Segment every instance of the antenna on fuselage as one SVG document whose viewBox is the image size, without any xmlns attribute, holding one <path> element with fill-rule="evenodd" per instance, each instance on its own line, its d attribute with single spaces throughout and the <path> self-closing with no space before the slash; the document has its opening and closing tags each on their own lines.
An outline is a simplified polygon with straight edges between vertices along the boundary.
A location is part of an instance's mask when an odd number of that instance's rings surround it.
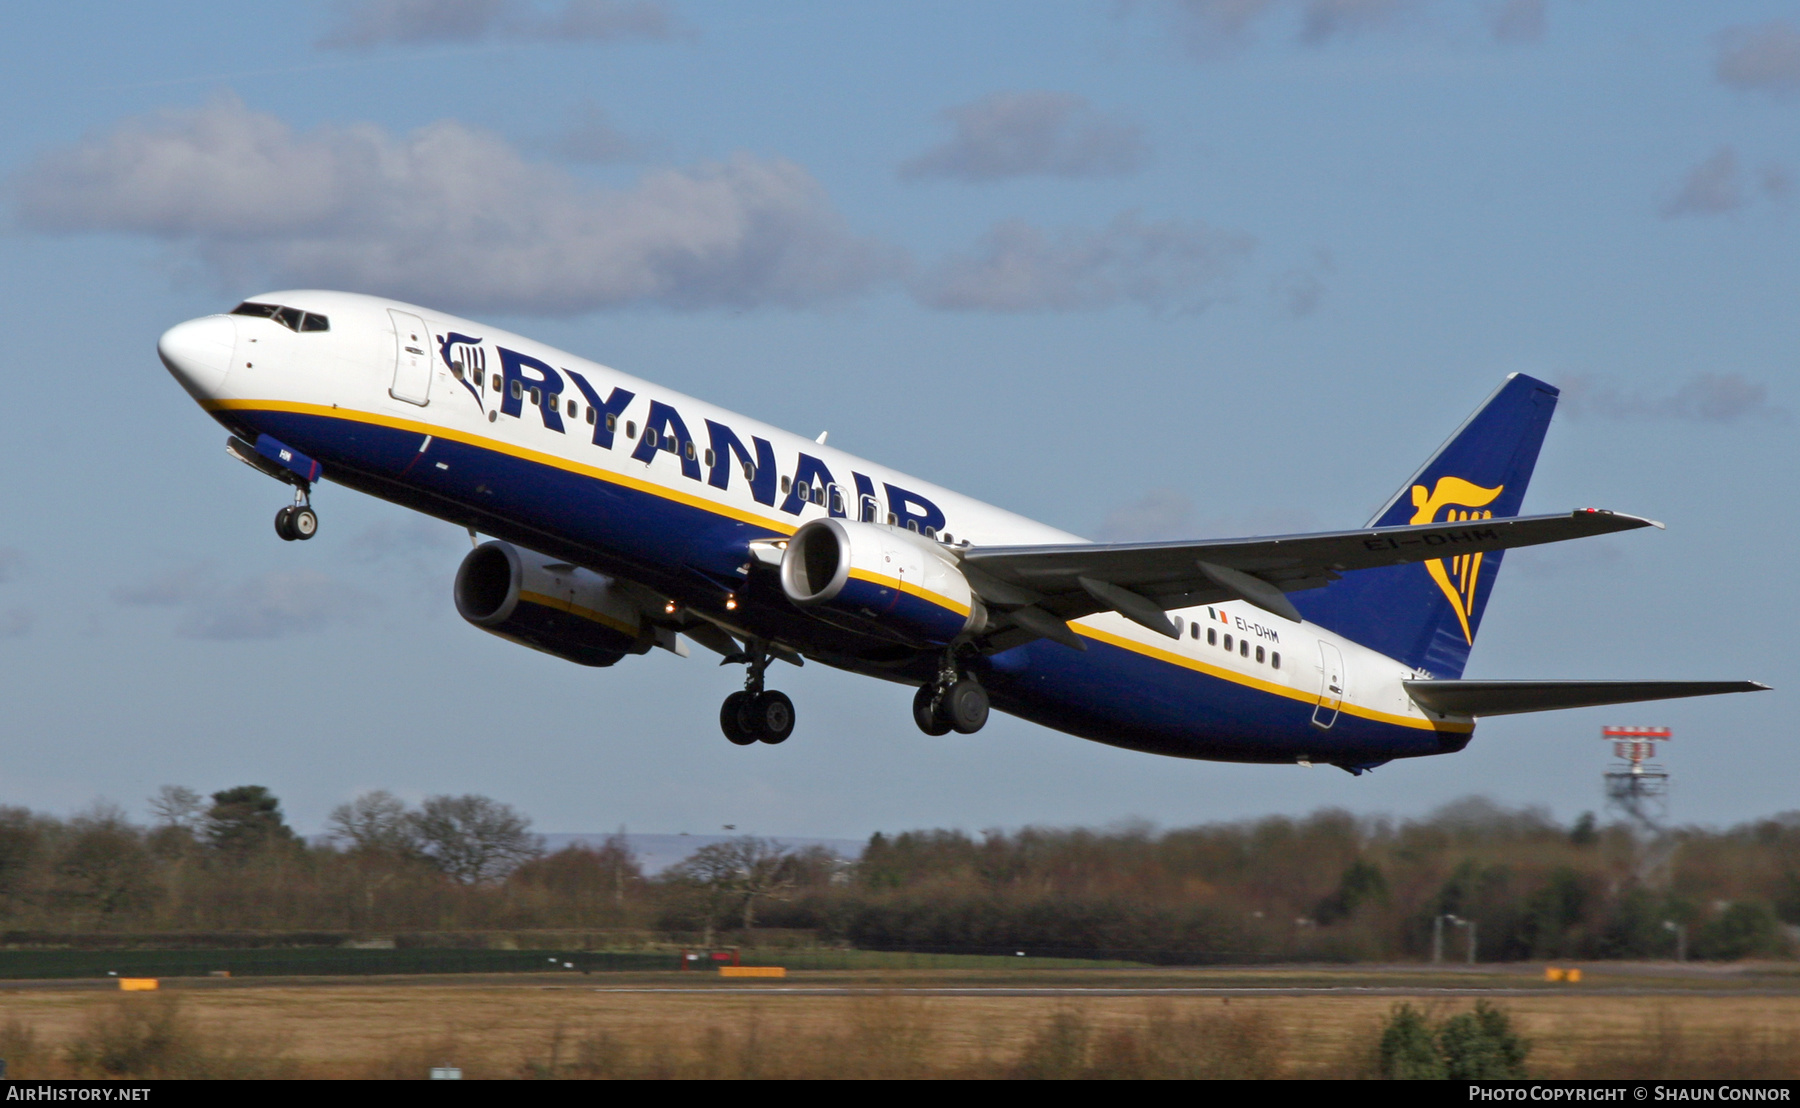
<svg viewBox="0 0 1800 1108">
<path fill-rule="evenodd" d="M 817 444 L 823 445 L 826 443 L 829 432 L 824 430 L 815 440 Z"/>
<path fill-rule="evenodd" d="M 479 540 L 477 532 L 475 528 L 470 525 L 467 529 L 473 547 L 479 546 Z"/>
</svg>

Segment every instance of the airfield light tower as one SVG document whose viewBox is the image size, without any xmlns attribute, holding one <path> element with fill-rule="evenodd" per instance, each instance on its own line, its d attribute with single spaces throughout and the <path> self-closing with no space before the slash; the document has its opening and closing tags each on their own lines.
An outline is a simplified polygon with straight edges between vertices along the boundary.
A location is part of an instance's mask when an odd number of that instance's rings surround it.
<svg viewBox="0 0 1800 1108">
<path fill-rule="evenodd" d="M 1639 879 L 1647 884 L 1656 883 L 1665 877 L 1676 844 L 1667 827 L 1670 783 L 1670 774 L 1656 761 L 1656 743 L 1672 741 L 1672 733 L 1669 727 L 1613 726 L 1603 728 L 1603 738 L 1612 743 L 1615 761 L 1604 774 L 1606 796 L 1610 806 L 1618 810 L 1647 837 L 1648 843 L 1639 864 Z"/>
</svg>

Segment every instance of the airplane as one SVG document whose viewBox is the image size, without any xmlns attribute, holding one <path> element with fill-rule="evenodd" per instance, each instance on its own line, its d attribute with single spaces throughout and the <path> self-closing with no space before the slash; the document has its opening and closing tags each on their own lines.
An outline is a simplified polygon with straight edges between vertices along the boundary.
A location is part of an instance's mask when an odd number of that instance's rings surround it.
<svg viewBox="0 0 1800 1108">
<path fill-rule="evenodd" d="M 1511 374 L 1361 529 L 1185 542 L 1094 543 L 797 435 L 507 332 L 403 302 L 339 291 L 271 292 L 169 329 L 158 341 L 159 360 L 228 435 L 227 452 L 294 490 L 274 521 L 282 540 L 311 540 L 320 526 L 310 492 L 325 479 L 467 528 L 473 545 L 453 578 L 456 610 L 475 627 L 577 664 L 603 668 L 658 647 L 686 656 L 691 641 L 747 668 L 744 687 L 723 701 L 720 728 L 734 745 L 781 744 L 796 726 L 791 698 L 767 686 L 771 662 L 814 662 L 915 687 L 913 719 L 929 735 L 979 732 L 993 709 L 1102 744 L 1182 758 L 1248 763 L 1330 764 L 1356 775 L 1393 760 L 1462 751 L 1481 716 L 1766 689 L 1752 681 L 1465 680 L 1461 677 L 1507 549 L 1663 525 L 1593 507 L 1553 515 L 1518 515 L 1559 391 L 1525 374 Z"/>
</svg>

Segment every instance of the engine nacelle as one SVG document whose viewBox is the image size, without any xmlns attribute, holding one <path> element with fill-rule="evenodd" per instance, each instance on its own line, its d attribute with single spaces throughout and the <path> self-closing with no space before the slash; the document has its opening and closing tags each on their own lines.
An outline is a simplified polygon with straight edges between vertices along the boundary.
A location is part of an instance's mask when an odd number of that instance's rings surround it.
<svg viewBox="0 0 1800 1108">
<path fill-rule="evenodd" d="M 780 565 L 781 588 L 797 606 L 821 608 L 884 628 L 908 640 L 931 645 L 945 645 L 963 634 L 978 633 L 986 627 L 986 612 L 950 553 L 931 539 L 893 527 L 829 517 L 804 524 L 789 540 Z"/>
<path fill-rule="evenodd" d="M 642 654 L 659 641 L 658 630 L 644 619 L 644 597 L 633 595 L 642 589 L 501 541 L 489 541 L 472 550 L 462 561 L 455 579 L 454 598 L 458 613 L 475 626 L 506 639 L 582 665 L 610 666 L 627 654 Z"/>
</svg>

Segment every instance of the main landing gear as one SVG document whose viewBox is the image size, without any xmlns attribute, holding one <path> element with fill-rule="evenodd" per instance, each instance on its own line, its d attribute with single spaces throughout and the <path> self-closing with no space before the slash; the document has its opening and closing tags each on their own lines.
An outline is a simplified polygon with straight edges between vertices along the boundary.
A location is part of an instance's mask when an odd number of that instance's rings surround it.
<svg viewBox="0 0 1800 1108">
<path fill-rule="evenodd" d="M 744 690 L 727 696 L 721 708 L 720 717 L 721 728 L 728 740 L 736 745 L 745 746 L 760 742 L 773 745 L 785 741 L 792 733 L 796 720 L 794 705 L 785 693 L 764 689 L 764 674 L 773 657 L 759 642 L 748 645 L 748 669 Z"/>
<path fill-rule="evenodd" d="M 928 735 L 941 736 L 953 730 L 964 735 L 978 732 L 986 724 L 990 711 L 989 696 L 976 680 L 959 672 L 953 655 L 947 655 L 936 678 L 922 685 L 915 695 L 913 706 L 914 722 Z"/>
<path fill-rule="evenodd" d="M 308 490 L 303 486 L 296 486 L 295 503 L 279 510 L 275 515 L 275 531 L 284 541 L 309 540 L 316 534 L 319 526 L 317 515 L 310 506 Z"/>
</svg>

